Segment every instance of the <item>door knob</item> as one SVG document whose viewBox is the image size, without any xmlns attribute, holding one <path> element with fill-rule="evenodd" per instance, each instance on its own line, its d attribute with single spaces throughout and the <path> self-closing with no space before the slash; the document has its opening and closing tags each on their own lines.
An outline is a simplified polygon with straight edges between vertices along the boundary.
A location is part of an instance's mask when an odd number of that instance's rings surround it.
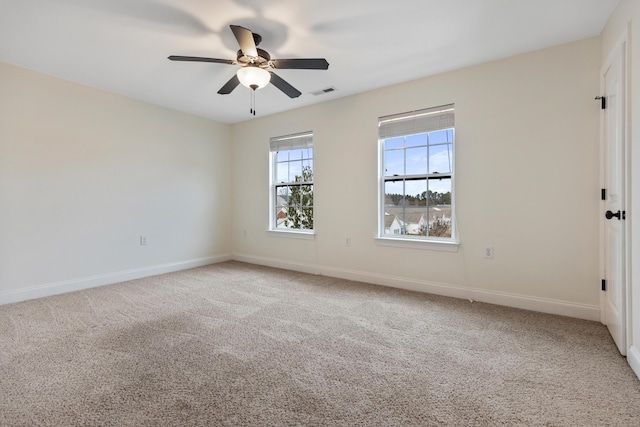
<svg viewBox="0 0 640 427">
<path fill-rule="evenodd" d="M 611 212 L 613 211 L 608 210 L 607 212 L 606 210 L 605 217 L 609 220 L 613 218 L 613 217 L 617 217 L 618 220 L 622 219 L 621 218 L 621 211 L 619 210 L 615 213 Z"/>
</svg>

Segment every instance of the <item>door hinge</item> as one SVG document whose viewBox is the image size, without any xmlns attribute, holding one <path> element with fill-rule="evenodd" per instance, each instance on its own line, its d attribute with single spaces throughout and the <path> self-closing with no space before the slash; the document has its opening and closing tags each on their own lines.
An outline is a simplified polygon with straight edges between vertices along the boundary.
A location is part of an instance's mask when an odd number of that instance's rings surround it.
<svg viewBox="0 0 640 427">
<path fill-rule="evenodd" d="M 596 99 L 594 100 L 600 100 L 601 102 L 601 109 L 606 109 L 606 97 L 604 96 L 598 96 L 594 98 Z"/>
<path fill-rule="evenodd" d="M 601 191 L 601 200 L 606 200 L 606 189 L 602 188 Z"/>
<path fill-rule="evenodd" d="M 603 279 L 601 281 L 601 289 L 602 291 L 606 291 L 606 281 L 607 280 Z"/>
<path fill-rule="evenodd" d="M 622 211 L 622 220 L 626 220 L 626 211 Z"/>
</svg>

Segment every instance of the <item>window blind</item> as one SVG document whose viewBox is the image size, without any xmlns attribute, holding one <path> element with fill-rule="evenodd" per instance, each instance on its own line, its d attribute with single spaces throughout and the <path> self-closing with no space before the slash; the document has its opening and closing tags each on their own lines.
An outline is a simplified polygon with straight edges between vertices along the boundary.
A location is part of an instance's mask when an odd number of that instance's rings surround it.
<svg viewBox="0 0 640 427">
<path fill-rule="evenodd" d="M 442 106 L 419 110 L 387 116 L 379 117 L 379 139 L 384 139 L 408 135 L 435 131 L 454 127 L 454 103 Z"/>
<path fill-rule="evenodd" d="M 313 132 L 305 132 L 301 133 L 270 138 L 270 151 L 273 152 L 296 149 L 313 148 Z"/>
</svg>

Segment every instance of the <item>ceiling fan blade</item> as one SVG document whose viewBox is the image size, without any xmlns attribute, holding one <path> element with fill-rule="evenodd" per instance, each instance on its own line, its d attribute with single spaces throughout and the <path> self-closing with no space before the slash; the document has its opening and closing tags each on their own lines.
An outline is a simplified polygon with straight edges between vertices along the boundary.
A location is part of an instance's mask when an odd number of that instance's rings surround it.
<svg viewBox="0 0 640 427">
<path fill-rule="evenodd" d="M 234 74 L 234 76 L 216 93 L 221 94 L 230 94 L 240 83 L 240 82 L 236 74 Z"/>
<path fill-rule="evenodd" d="M 169 60 L 176 61 L 184 61 L 201 62 L 205 62 L 222 63 L 231 65 L 236 64 L 236 61 L 232 60 L 221 59 L 213 58 L 200 57 L 186 56 L 177 56 L 173 55 L 168 57 Z"/>
<path fill-rule="evenodd" d="M 291 98 L 295 98 L 301 95 L 301 92 L 299 91 L 283 79 L 274 73 L 270 71 L 271 77 L 270 82 L 279 89 Z"/>
<path fill-rule="evenodd" d="M 274 59 L 270 62 L 273 68 L 282 69 L 304 69 L 327 70 L 329 67 L 329 63 L 323 58 L 308 58 L 304 59 Z"/>
<path fill-rule="evenodd" d="M 240 26 L 234 25 L 229 25 L 234 35 L 237 40 L 241 50 L 245 56 L 254 58 L 258 57 L 258 54 L 254 39 L 253 34 L 250 30 Z"/>
</svg>

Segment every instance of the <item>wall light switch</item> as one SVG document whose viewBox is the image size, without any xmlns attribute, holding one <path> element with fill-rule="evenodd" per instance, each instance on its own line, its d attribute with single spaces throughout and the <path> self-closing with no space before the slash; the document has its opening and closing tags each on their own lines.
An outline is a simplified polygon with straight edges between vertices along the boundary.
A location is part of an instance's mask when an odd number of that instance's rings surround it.
<svg viewBox="0 0 640 427">
<path fill-rule="evenodd" d="M 145 235 L 141 235 L 140 238 L 140 245 L 147 245 L 147 236 Z"/>
</svg>

